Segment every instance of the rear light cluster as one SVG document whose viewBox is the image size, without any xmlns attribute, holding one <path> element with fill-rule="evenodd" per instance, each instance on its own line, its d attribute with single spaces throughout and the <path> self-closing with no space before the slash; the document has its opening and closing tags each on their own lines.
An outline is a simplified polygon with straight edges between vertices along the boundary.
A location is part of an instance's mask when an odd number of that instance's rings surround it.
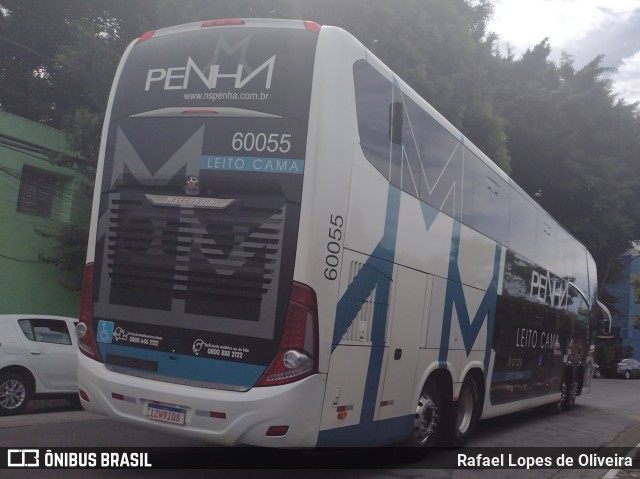
<svg viewBox="0 0 640 479">
<path fill-rule="evenodd" d="M 241 26 L 246 24 L 244 19 L 235 18 L 233 19 L 222 19 L 205 21 L 201 24 L 201 28 L 219 27 L 228 26 Z M 315 22 L 307 20 L 303 20 L 304 25 L 307 30 L 315 33 L 319 33 L 322 26 Z M 151 30 L 141 35 L 137 40 L 136 44 L 139 44 L 148 40 L 155 34 L 156 30 Z"/>
<path fill-rule="evenodd" d="M 284 323 L 277 354 L 272 362 L 258 382 L 256 386 L 269 386 L 286 384 L 302 379 L 318 372 L 318 324 L 317 301 L 315 293 L 311 288 L 301 283 L 293 282 L 286 317 Z M 79 322 L 76 331 L 79 342 L 79 349 L 86 356 L 96 361 L 102 362 L 98 349 L 93 328 L 93 264 L 87 264 L 84 271 Z"/>
<path fill-rule="evenodd" d="M 151 30 L 151 31 L 146 32 L 139 37 L 136 43 L 137 44 L 139 44 L 145 41 L 150 39 L 155 33 L 155 30 Z"/>
<path fill-rule="evenodd" d="M 286 316 L 277 354 L 271 364 L 258 382 L 256 386 L 268 386 L 285 384 L 300 380 L 318 372 L 318 323 L 317 302 L 315 292 L 309 287 L 301 283 L 293 282 Z"/>
<path fill-rule="evenodd" d="M 319 33 L 321 29 L 321 25 L 313 21 L 305 20 L 303 22 L 307 30 L 315 33 Z"/>
<path fill-rule="evenodd" d="M 88 357 L 102 363 L 98 350 L 93 329 L 93 263 L 85 265 L 83 279 L 79 322 L 76 329 L 76 333 L 79 340 L 79 348 L 82 353 Z"/>
<path fill-rule="evenodd" d="M 205 21 L 201 26 L 202 28 L 222 26 L 235 26 L 244 25 L 245 21 L 242 19 L 235 18 L 237 19 L 222 19 Z"/>
</svg>

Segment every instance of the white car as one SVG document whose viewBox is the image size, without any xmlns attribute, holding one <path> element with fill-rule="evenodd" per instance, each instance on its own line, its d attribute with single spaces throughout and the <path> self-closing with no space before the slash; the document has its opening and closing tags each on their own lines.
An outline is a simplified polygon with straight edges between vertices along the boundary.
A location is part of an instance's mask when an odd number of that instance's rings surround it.
<svg viewBox="0 0 640 479">
<path fill-rule="evenodd" d="M 77 361 L 78 347 L 75 329 L 78 319 L 55 316 L 9 314 L 0 316 L 0 415 L 16 414 L 25 408 L 30 399 L 38 397 L 66 397 L 73 401 L 77 401 Z"/>
</svg>

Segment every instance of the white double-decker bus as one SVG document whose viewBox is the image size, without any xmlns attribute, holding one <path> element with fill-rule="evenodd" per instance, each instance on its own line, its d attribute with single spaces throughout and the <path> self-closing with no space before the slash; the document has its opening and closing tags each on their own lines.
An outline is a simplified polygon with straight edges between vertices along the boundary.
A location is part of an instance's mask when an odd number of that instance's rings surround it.
<svg viewBox="0 0 640 479">
<path fill-rule="evenodd" d="M 590 388 L 595 334 L 607 327 L 606 310 L 597 302 L 596 267 L 588 252 L 468 140 L 348 32 L 310 22 L 248 19 L 196 23 L 149 32 L 128 47 L 117 71 L 108 106 L 99 159 L 81 311 L 79 392 L 84 408 L 134 425 L 221 444 L 285 447 L 464 444 L 479 419 L 544 405 L 567 408 Z"/>
</svg>

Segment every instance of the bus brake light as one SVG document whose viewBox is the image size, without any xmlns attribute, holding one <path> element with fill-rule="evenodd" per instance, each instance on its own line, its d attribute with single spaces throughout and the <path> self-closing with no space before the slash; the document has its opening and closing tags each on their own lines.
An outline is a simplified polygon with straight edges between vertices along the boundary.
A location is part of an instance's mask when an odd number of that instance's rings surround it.
<svg viewBox="0 0 640 479">
<path fill-rule="evenodd" d="M 245 21 L 242 19 L 219 19 L 217 20 L 212 20 L 203 22 L 201 26 L 203 28 L 209 27 L 224 26 L 235 26 L 244 25 Z"/>
<path fill-rule="evenodd" d="M 78 338 L 78 343 L 80 351 L 86 356 L 94 360 L 101 362 L 101 360 L 95 339 L 93 328 L 93 262 L 85 266 L 83 278 L 79 322 L 76 328 L 76 334 Z"/>
<path fill-rule="evenodd" d="M 290 383 L 311 375 L 318 371 L 318 325 L 317 302 L 315 292 L 309 287 L 301 283 L 293 282 L 289 300 L 289 304 L 280 340 L 278 351 L 274 359 L 258 382 L 256 386 L 270 386 Z"/>
<path fill-rule="evenodd" d="M 136 43 L 136 45 L 141 43 L 149 39 L 155 34 L 155 30 L 151 30 L 151 31 L 146 32 L 139 37 Z"/>
<path fill-rule="evenodd" d="M 305 20 L 303 22 L 307 30 L 312 32 L 315 33 L 319 33 L 321 29 L 321 25 L 313 21 Z"/>
</svg>

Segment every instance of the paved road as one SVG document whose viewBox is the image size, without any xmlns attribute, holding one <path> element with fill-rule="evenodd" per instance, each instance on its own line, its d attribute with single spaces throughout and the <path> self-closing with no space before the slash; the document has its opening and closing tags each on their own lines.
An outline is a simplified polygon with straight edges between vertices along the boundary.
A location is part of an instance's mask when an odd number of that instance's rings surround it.
<svg viewBox="0 0 640 479">
<path fill-rule="evenodd" d="M 579 398 L 574 409 L 554 417 L 538 410 L 480 422 L 470 445 L 474 447 L 504 448 L 509 447 L 599 447 L 634 446 L 640 442 L 640 381 L 630 381 L 601 379 L 594 382 L 591 394 Z M 27 412 L 18 416 L 0 418 L 0 447 L 202 447 L 203 443 L 154 433 L 121 425 L 109 419 L 70 408 L 64 401 L 31 404 Z M 262 470 L 218 470 L 214 472 L 215 477 L 228 478 L 299 477 L 303 473 L 306 479 L 330 477 L 338 479 L 429 477 L 459 479 L 495 479 L 515 477 L 529 479 L 583 478 L 594 479 L 604 476 L 607 470 L 566 470 L 550 469 L 526 471 L 500 470 L 435 470 L 426 468 L 431 461 L 438 459 L 440 451 L 435 451 L 424 461 L 413 465 L 409 468 L 398 465 L 381 450 L 375 457 L 351 454 L 317 459 L 317 455 L 308 459 L 309 467 L 353 463 L 362 469 L 286 471 L 268 469 Z M 211 477 L 212 471 L 193 470 L 180 474 L 176 471 L 91 471 L 91 477 L 175 477 L 186 473 L 190 478 Z M 0 472 L 1 478 L 87 477 L 87 471 L 59 471 L 4 471 Z M 263 464 L 247 464 L 236 449 L 229 452 L 240 458 L 236 466 L 246 468 L 260 468 Z M 625 471 L 625 479 L 640 475 L 638 471 Z M 372 459 L 382 468 L 367 469 Z M 285 456 L 295 460 L 300 465 L 301 456 Z M 180 454 L 180 449 L 175 449 L 170 454 Z"/>
</svg>

